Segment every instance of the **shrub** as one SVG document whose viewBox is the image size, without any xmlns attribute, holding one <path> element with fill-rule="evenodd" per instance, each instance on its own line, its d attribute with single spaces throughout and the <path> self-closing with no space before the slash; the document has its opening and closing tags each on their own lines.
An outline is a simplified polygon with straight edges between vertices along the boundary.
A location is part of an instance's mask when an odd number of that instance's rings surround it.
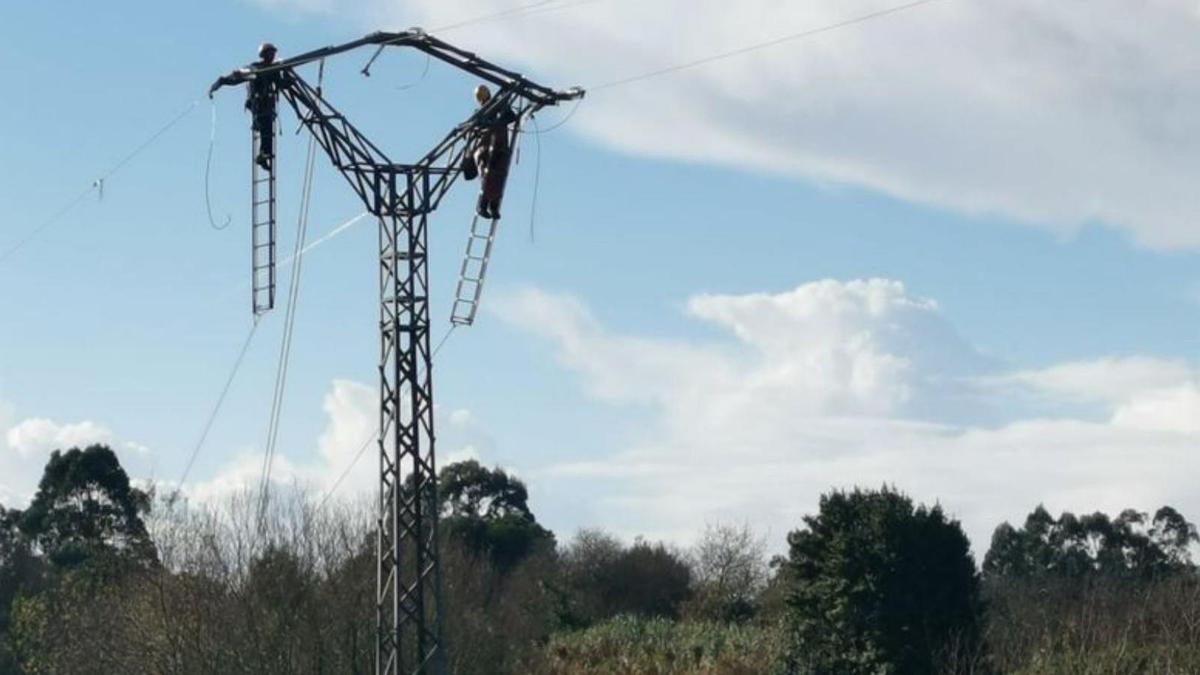
<svg viewBox="0 0 1200 675">
<path fill-rule="evenodd" d="M 822 496 L 818 515 L 805 517 L 805 527 L 789 535 L 790 614 L 795 637 L 790 662 L 792 672 L 843 675 L 886 673 L 935 673 L 948 650 L 973 655 L 979 632 L 981 610 L 979 580 L 966 537 L 958 523 L 947 518 L 939 507 L 914 507 L 911 499 L 888 487 L 878 491 L 835 492 Z"/>
</svg>

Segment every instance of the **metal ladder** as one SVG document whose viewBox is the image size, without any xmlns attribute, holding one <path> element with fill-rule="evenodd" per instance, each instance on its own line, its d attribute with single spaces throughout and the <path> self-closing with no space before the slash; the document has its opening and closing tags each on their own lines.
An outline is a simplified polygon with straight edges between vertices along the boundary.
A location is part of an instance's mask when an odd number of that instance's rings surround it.
<svg viewBox="0 0 1200 675">
<path fill-rule="evenodd" d="M 270 170 L 263 169 L 257 162 L 260 140 L 258 132 L 254 132 L 252 143 L 252 207 L 251 211 L 252 257 L 252 307 L 255 317 L 274 308 L 276 291 L 276 190 L 275 161 L 271 162 Z"/>
<path fill-rule="evenodd" d="M 477 313 L 487 270 L 498 226 L 499 219 L 488 219 L 476 215 L 472 223 L 464 258 L 462 264 L 450 321 L 455 326 L 471 326 Z"/>
</svg>

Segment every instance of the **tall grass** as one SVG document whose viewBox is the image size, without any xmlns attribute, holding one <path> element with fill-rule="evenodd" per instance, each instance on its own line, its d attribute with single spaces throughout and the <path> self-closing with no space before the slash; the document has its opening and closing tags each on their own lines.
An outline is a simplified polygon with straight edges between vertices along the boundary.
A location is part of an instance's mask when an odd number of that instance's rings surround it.
<svg viewBox="0 0 1200 675">
<path fill-rule="evenodd" d="M 763 675 L 777 671 L 785 652 L 785 635 L 781 628 L 748 624 L 725 624 L 709 622 L 676 622 L 664 619 L 647 619 L 629 616 L 620 616 L 585 630 L 555 634 L 529 671 L 534 675 Z"/>
</svg>

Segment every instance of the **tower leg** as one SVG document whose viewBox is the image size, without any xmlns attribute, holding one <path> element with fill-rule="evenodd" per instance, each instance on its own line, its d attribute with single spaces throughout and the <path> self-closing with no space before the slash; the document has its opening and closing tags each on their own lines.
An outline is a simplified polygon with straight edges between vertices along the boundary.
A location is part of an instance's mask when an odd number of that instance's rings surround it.
<svg viewBox="0 0 1200 675">
<path fill-rule="evenodd" d="M 438 553 L 438 507 L 433 420 L 427 251 L 428 173 L 414 172 L 377 174 L 376 191 L 379 221 L 381 322 L 379 453 L 380 486 L 378 527 L 377 630 L 376 672 L 381 675 L 443 675 L 446 671 L 442 622 L 440 563 Z"/>
</svg>

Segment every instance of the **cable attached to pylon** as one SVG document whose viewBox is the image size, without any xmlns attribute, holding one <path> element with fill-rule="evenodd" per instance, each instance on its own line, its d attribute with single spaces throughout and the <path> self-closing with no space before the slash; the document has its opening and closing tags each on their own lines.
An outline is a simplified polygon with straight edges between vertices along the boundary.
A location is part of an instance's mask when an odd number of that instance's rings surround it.
<svg viewBox="0 0 1200 675">
<path fill-rule="evenodd" d="M 210 138 L 206 158 L 204 176 L 205 203 L 208 220 L 211 228 L 218 231 L 226 229 L 231 223 L 232 218 L 230 214 L 226 214 L 224 224 L 218 225 L 214 219 L 211 201 L 210 178 L 212 160 L 216 141 L 217 117 L 216 101 L 212 101 L 211 109 Z"/>
<path fill-rule="evenodd" d="M 174 505 L 181 493 L 197 458 L 211 430 L 244 360 L 259 325 L 260 317 L 256 316 L 235 360 L 231 370 L 209 414 L 198 439 L 192 450 L 187 463 L 168 501 L 168 505 Z"/>
<path fill-rule="evenodd" d="M 0 254 L 0 264 L 24 247 L 45 230 L 58 221 L 77 206 L 93 191 L 101 191 L 106 182 L 129 163 L 152 145 L 196 108 L 200 101 L 196 99 L 142 143 L 135 148 L 122 159 L 92 182 L 89 186 L 43 222 L 30 231 L 15 244 Z"/>
<path fill-rule="evenodd" d="M 601 91 L 626 85 L 652 78 L 670 74 L 734 57 L 858 24 L 889 15 L 898 13 L 938 1 L 939 0 L 916 0 L 908 3 L 883 9 L 847 19 L 823 26 L 798 32 L 731 50 L 688 61 L 682 62 L 591 86 L 584 88 L 590 93 Z M 571 119 L 582 103 L 582 99 L 576 99 L 575 106 L 564 118 L 549 128 L 526 133 L 541 134 L 548 133 L 564 125 Z"/>
<path fill-rule="evenodd" d="M 268 505 L 272 466 L 277 447 L 284 395 L 286 385 L 300 286 L 304 250 L 310 210 L 316 153 L 316 137 L 310 135 L 307 150 L 295 248 L 293 255 L 289 289 L 279 356 L 260 481 L 259 526 L 260 532 L 264 529 Z"/>
<path fill-rule="evenodd" d="M 416 80 L 406 84 L 396 86 L 396 91 L 405 91 L 419 86 L 427 78 L 433 58 L 426 52 L 424 66 L 420 75 Z"/>
<path fill-rule="evenodd" d="M 521 131 L 522 134 L 538 136 L 549 133 L 564 125 L 575 115 L 583 101 L 583 98 L 576 98 L 572 107 L 562 119 L 545 129 L 539 129 L 535 123 L 535 130 L 532 132 L 524 130 Z"/>
<path fill-rule="evenodd" d="M 365 440 L 350 462 L 331 486 L 326 491 L 322 498 L 318 503 L 316 511 L 322 510 L 327 502 L 334 494 L 340 485 L 356 465 L 373 442 L 377 442 L 379 434 L 377 428 Z"/>
<path fill-rule="evenodd" d="M 377 428 L 363 443 L 350 462 L 331 486 L 325 492 L 318 504 L 316 511 L 320 511 L 334 494 L 340 485 L 360 460 L 373 441 L 378 441 L 379 432 Z M 442 348 L 448 341 L 458 327 L 458 324 L 451 324 L 436 345 L 431 354 L 431 359 L 435 358 Z"/>
<path fill-rule="evenodd" d="M 588 87 L 587 91 L 592 92 L 599 91 L 700 66 L 789 42 L 798 40 L 865 22 L 888 15 L 901 12 L 934 2 L 939 0 L 916 0 L 916 1 L 872 12 L 816 28 L 805 30 L 747 46 L 668 66 Z"/>
<path fill-rule="evenodd" d="M 531 244 L 536 244 L 535 228 L 536 212 L 538 201 L 540 182 L 542 153 L 541 142 L 541 134 L 536 117 L 531 117 L 530 120 L 533 124 L 535 128 L 534 136 L 536 153 L 535 154 L 535 169 L 530 208 L 529 237 Z"/>
</svg>

